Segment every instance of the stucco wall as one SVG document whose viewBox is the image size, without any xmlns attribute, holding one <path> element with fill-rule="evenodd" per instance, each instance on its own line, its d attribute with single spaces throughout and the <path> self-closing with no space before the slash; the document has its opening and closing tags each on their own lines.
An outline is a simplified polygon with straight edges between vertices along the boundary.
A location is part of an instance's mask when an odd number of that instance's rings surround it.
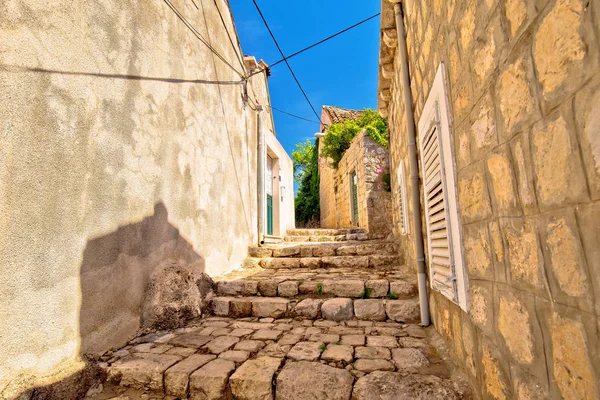
<svg viewBox="0 0 600 400">
<path fill-rule="evenodd" d="M 285 151 L 272 132 L 268 131 L 265 136 L 268 154 L 274 159 L 273 180 L 273 202 L 274 210 L 273 233 L 276 237 L 285 235 L 287 230 L 295 227 L 294 199 L 293 194 L 293 160 Z"/>
<path fill-rule="evenodd" d="M 240 77 L 207 49 L 161 0 L 135 5 L 125 2 L 8 0 L 0 3 L 0 237 L 0 393 L 6 396 L 20 388 L 55 381 L 81 367 L 76 361 L 81 353 L 101 351 L 120 344 L 133 336 L 138 328 L 145 287 L 152 270 L 162 261 L 174 258 L 196 263 L 212 276 L 240 265 L 256 235 L 256 113 L 242 101 L 243 87 L 239 84 L 216 85 L 199 80 L 240 81 Z M 243 73 L 212 0 L 196 1 L 171 0 L 199 32 L 234 68 Z M 249 92 L 253 100 L 268 104 L 264 73 L 251 78 Z M 237 39 L 226 1 L 217 1 L 237 48 Z M 273 131 L 269 110 L 263 112 L 264 127 Z"/>
<path fill-rule="evenodd" d="M 353 139 L 351 146 L 346 151 L 341 159 L 337 169 L 331 166 L 330 161 L 323 157 L 319 159 L 321 221 L 321 228 L 346 228 L 356 226 L 365 228 L 373 235 L 384 236 L 392 232 L 391 209 L 391 194 L 382 187 L 382 175 L 378 171 L 382 168 L 389 172 L 389 152 L 362 132 Z M 352 222 L 351 188 L 350 175 L 355 170 L 357 175 L 358 221 Z M 320 140 L 320 152 L 322 149 L 322 144 Z"/>
<path fill-rule="evenodd" d="M 600 146 L 600 124 L 598 118 L 600 107 L 599 43 L 600 3 L 574 0 L 507 0 L 438 1 L 408 2 L 406 25 L 415 118 L 418 122 L 440 61 L 445 63 L 447 87 L 452 110 L 451 118 L 463 245 L 469 282 L 469 312 L 465 312 L 436 292 L 430 292 L 432 317 L 436 328 L 448 342 L 458 363 L 467 371 L 478 391 L 478 397 L 502 399 L 599 398 L 600 360 L 599 342 L 600 282 Z M 392 4 L 382 0 L 382 38 L 380 84 L 380 107 L 390 120 L 392 179 L 396 177 L 399 159 L 404 159 L 409 173 L 406 133 L 406 118 L 399 82 L 399 60 L 394 41 L 395 27 Z M 414 267 L 413 237 L 395 232 L 408 262 Z M 397 224 L 399 207 L 395 206 L 394 220 Z M 398 192 L 394 192 L 394 205 L 398 202 Z M 408 181 L 408 199 L 413 189 Z"/>
</svg>

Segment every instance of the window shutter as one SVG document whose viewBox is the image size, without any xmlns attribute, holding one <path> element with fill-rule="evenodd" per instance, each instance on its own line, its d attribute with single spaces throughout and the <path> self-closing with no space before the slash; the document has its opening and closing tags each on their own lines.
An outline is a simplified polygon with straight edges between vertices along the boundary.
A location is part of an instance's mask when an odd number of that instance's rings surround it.
<svg viewBox="0 0 600 400">
<path fill-rule="evenodd" d="M 421 150 L 424 180 L 425 206 L 428 244 L 430 263 L 430 277 L 432 286 L 453 301 L 457 301 L 456 284 L 453 257 L 448 230 L 446 187 L 442 157 L 440 149 L 439 130 L 438 126 L 434 124 L 421 141 Z"/>
<path fill-rule="evenodd" d="M 445 79 L 444 64 L 441 63 L 424 106 L 419 123 L 419 136 L 421 167 L 423 175 L 424 197 L 424 204 L 429 262 L 429 276 L 431 287 L 459 305 L 463 310 L 468 311 L 468 279 L 464 264 L 458 201 L 455 166 L 453 156 L 450 114 Z"/>
<path fill-rule="evenodd" d="M 399 205 L 400 209 L 399 210 L 400 220 L 399 222 L 402 235 L 409 233 L 409 229 L 407 212 L 406 183 L 404 164 L 404 160 L 402 159 L 399 164 L 398 171 L 398 183 Z"/>
</svg>

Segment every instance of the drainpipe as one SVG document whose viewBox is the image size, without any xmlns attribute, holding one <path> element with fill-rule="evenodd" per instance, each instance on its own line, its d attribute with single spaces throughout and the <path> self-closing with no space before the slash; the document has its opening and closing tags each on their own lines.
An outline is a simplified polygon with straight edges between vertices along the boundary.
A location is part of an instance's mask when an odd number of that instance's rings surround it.
<svg viewBox="0 0 600 400">
<path fill-rule="evenodd" d="M 430 325 L 430 319 L 427 294 L 426 281 L 426 270 L 423 239 L 420 209 L 421 211 L 420 199 L 419 178 L 416 143 L 416 133 L 412 103 L 412 96 L 410 84 L 407 55 L 407 49 L 405 35 L 403 4 L 400 2 L 394 5 L 398 42 L 398 48 L 400 59 L 402 89 L 407 119 L 408 137 L 408 145 L 411 175 L 412 193 L 412 218 L 415 232 L 414 235 L 416 254 L 416 261 L 418 268 L 418 285 L 421 319 L 421 325 L 426 326 Z"/>
<path fill-rule="evenodd" d="M 258 237 L 259 245 L 264 245 L 264 228 L 265 208 L 264 210 L 266 188 L 265 185 L 265 173 L 266 159 L 265 155 L 266 151 L 265 146 L 265 139 L 264 132 L 262 128 L 261 112 L 263 109 L 263 105 L 256 105 L 257 113 L 257 135 L 258 139 L 257 170 L 258 177 L 257 192 L 258 218 Z"/>
</svg>

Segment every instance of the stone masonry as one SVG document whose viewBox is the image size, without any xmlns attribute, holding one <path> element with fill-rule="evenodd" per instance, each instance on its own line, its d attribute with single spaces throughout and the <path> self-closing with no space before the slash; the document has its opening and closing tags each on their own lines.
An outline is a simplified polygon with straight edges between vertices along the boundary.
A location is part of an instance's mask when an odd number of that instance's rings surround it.
<svg viewBox="0 0 600 400">
<path fill-rule="evenodd" d="M 320 189 L 321 207 L 321 228 L 345 228 L 355 226 L 366 228 L 372 236 L 384 237 L 391 233 L 392 229 L 391 217 L 391 194 L 383 189 L 382 182 L 382 176 L 377 171 L 380 166 L 389 172 L 389 155 L 388 150 L 376 143 L 363 132 L 354 138 L 351 146 L 344 154 L 337 170 L 330 165 L 328 160 L 320 157 L 319 164 L 319 171 L 321 179 Z M 350 175 L 354 170 L 357 175 L 358 210 L 358 221 L 352 222 L 351 189 Z"/>
<path fill-rule="evenodd" d="M 180 399 L 292 400 L 315 399 L 358 400 L 380 398 L 407 399 L 471 399 L 471 389 L 466 379 L 452 364 L 448 350 L 437 332 L 411 324 L 420 318 L 414 278 L 400 262 L 395 244 L 382 240 L 354 240 L 365 231 L 319 230 L 293 230 L 290 236 L 316 239 L 304 242 L 290 241 L 249 248 L 250 257 L 243 270 L 216 278 L 216 292 L 212 300 L 212 316 L 197 319 L 178 329 L 155 331 L 140 335 L 118 350 L 110 350 L 100 357 L 98 364 L 106 376 L 105 382 L 91 389 L 85 398 L 97 400 Z M 323 237 L 338 237 L 344 234 L 352 240 L 326 242 Z"/>
<path fill-rule="evenodd" d="M 450 346 L 455 359 L 463 367 L 483 398 L 507 399 L 600 398 L 599 314 L 600 310 L 600 115 L 600 76 L 599 72 L 600 2 L 579 0 L 491 0 L 451 1 L 429 0 L 405 2 L 404 7 L 414 113 L 418 122 L 440 62 L 446 66 L 446 87 L 450 104 L 458 198 L 470 299 L 467 313 L 436 291 L 429 292 L 434 325 Z M 379 98 L 379 111 L 389 118 L 391 170 L 394 178 L 400 161 L 409 172 L 405 112 L 401 89 L 393 1 L 383 0 L 382 5 Z M 395 232 L 408 266 L 415 268 L 413 237 Z M 398 210 L 398 194 L 394 192 L 394 210 Z M 416 190 L 408 184 L 408 194 Z"/>
</svg>

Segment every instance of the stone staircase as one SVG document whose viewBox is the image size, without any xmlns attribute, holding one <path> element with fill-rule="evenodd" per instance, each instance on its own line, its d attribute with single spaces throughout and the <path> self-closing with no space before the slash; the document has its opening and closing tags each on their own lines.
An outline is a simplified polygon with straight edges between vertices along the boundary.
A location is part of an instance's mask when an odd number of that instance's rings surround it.
<svg viewBox="0 0 600 400">
<path fill-rule="evenodd" d="M 468 387 L 452 375 L 436 341 L 431 338 L 435 331 L 418 327 L 419 311 L 415 274 L 403 266 L 395 243 L 370 237 L 363 229 L 345 230 L 294 230 L 281 242 L 250 248 L 246 268 L 216 279 L 215 292 L 211 305 L 212 315 L 175 330 L 152 333 L 135 339 L 121 349 L 107 353 L 100 359 L 108 378 L 105 386 L 88 394 L 89 399 L 238 399 L 242 400 L 265 399 L 327 399 L 352 400 L 387 398 L 410 399 L 414 398 L 443 399 L 470 398 Z"/>
</svg>

